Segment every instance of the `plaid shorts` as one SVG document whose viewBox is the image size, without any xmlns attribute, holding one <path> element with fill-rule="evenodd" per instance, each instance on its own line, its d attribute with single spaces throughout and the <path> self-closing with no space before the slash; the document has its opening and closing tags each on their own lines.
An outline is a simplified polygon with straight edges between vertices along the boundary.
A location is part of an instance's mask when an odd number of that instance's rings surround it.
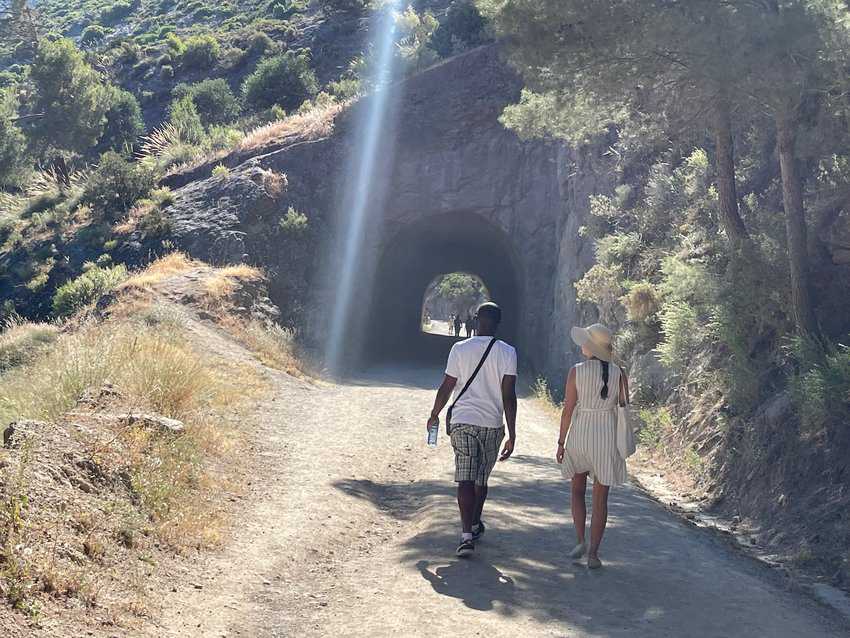
<svg viewBox="0 0 850 638">
<path fill-rule="evenodd" d="M 476 485 L 486 486 L 490 474 L 498 458 L 501 444 L 504 434 L 504 429 L 465 424 L 452 424 L 451 440 L 455 455 L 455 481 L 474 481 Z"/>
</svg>

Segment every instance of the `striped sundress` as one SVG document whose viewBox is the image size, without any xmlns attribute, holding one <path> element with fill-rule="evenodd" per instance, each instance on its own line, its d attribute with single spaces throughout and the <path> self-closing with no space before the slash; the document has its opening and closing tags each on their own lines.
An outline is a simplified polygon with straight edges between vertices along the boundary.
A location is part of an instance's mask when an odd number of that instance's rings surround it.
<svg viewBox="0 0 850 638">
<path fill-rule="evenodd" d="M 589 472 L 593 477 L 594 481 L 608 486 L 623 483 L 626 479 L 626 464 L 618 452 L 616 442 L 617 418 L 617 403 L 619 391 L 620 368 L 613 363 L 609 364 L 608 397 L 604 400 L 600 394 L 603 386 L 602 377 L 602 362 L 596 359 L 590 359 L 575 366 L 576 376 L 577 401 L 565 444 L 564 460 L 561 466 L 563 475 L 569 479 L 575 474 Z"/>
</svg>

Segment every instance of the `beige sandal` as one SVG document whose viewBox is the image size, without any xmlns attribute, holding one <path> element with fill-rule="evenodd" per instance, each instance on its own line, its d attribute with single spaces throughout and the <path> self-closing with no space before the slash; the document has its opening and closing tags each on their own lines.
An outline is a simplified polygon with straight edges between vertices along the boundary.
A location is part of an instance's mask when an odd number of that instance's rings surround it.
<svg viewBox="0 0 850 638">
<path fill-rule="evenodd" d="M 581 542 L 574 547 L 570 553 L 570 557 L 573 559 L 580 559 L 585 555 L 587 551 L 587 547 L 586 542 Z"/>
<path fill-rule="evenodd" d="M 587 565 L 588 569 L 598 569 L 602 567 L 602 563 L 598 557 L 592 557 L 588 556 Z"/>
</svg>

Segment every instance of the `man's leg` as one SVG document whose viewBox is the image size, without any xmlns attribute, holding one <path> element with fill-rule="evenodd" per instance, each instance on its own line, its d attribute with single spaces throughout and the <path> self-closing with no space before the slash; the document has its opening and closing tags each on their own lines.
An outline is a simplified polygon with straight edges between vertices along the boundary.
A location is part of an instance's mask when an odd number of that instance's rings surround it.
<svg viewBox="0 0 850 638">
<path fill-rule="evenodd" d="M 471 533 L 474 519 L 476 515 L 477 505 L 476 500 L 476 488 L 474 482 L 465 480 L 458 482 L 457 493 L 457 499 L 460 512 L 463 533 Z"/>
<path fill-rule="evenodd" d="M 483 508 L 488 492 L 488 485 L 475 485 L 476 507 L 472 525 L 475 526 L 479 524 L 481 520 Z"/>
</svg>

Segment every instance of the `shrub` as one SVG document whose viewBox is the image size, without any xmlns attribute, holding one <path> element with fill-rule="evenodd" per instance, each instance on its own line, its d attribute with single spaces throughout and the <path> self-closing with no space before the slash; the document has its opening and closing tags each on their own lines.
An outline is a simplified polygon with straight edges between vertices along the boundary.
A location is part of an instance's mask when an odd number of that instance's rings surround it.
<svg viewBox="0 0 850 638">
<path fill-rule="evenodd" d="M 163 65 L 160 69 L 160 77 L 164 80 L 169 80 L 174 78 L 175 74 L 173 66 L 169 65 Z"/>
<path fill-rule="evenodd" d="M 106 28 L 98 24 L 92 24 L 83 29 L 80 39 L 80 43 L 84 45 L 91 45 L 100 42 L 105 37 L 108 32 Z"/>
<path fill-rule="evenodd" d="M 807 342 L 799 337 L 793 341 L 793 350 L 800 370 L 791 378 L 791 388 L 796 410 L 800 417 L 802 430 L 809 435 L 815 435 L 825 430 L 845 428 L 850 420 L 850 348 L 840 344 L 823 346 L 812 341 Z"/>
<path fill-rule="evenodd" d="M 204 128 L 197 110 L 193 101 L 188 95 L 184 97 L 174 100 L 170 107 L 170 116 L 169 121 L 176 129 L 183 140 L 192 144 L 196 144 L 200 143 L 204 136 Z"/>
<path fill-rule="evenodd" d="M 189 37 L 185 41 L 185 46 L 181 56 L 181 64 L 185 69 L 199 70 L 203 69 L 207 70 L 215 66 L 218 61 L 220 54 L 220 46 L 218 41 L 213 35 L 197 35 Z"/>
<path fill-rule="evenodd" d="M 225 177 L 229 174 L 230 170 L 228 167 L 222 164 L 218 164 L 212 169 L 211 176 L 220 178 Z"/>
<path fill-rule="evenodd" d="M 224 124 L 232 121 L 239 117 L 240 107 L 238 100 L 225 80 L 218 77 L 218 79 L 207 79 L 195 84 L 189 85 L 181 83 L 172 91 L 176 98 L 188 96 L 192 101 L 202 122 L 205 126 Z"/>
<path fill-rule="evenodd" d="M 607 322 L 613 322 L 616 318 L 616 308 L 623 293 L 621 281 L 622 275 L 622 269 L 617 265 L 609 266 L 601 264 L 595 264 L 585 274 L 582 278 L 574 284 L 577 292 L 577 297 L 580 301 L 594 304 L 598 306 L 601 320 Z"/>
<path fill-rule="evenodd" d="M 98 155 L 108 151 L 126 152 L 132 149 L 137 139 L 144 131 L 144 124 L 140 107 L 138 102 L 132 93 L 116 87 L 108 87 L 106 90 L 108 106 L 105 115 L 105 124 L 103 133 L 95 150 Z"/>
<path fill-rule="evenodd" d="M 485 21 L 473 3 L 469 0 L 455 0 L 450 5 L 445 16 L 441 21 L 439 26 L 433 34 L 429 45 L 442 57 L 447 57 L 468 48 L 478 46 L 489 40 L 485 28 Z"/>
<path fill-rule="evenodd" d="M 81 198 L 81 203 L 88 204 L 96 214 L 109 219 L 114 219 L 120 214 L 126 213 L 139 198 L 147 194 L 155 184 L 154 174 L 139 162 L 130 162 L 119 154 L 109 151 L 101 157 L 98 167 L 88 180 Z"/>
<path fill-rule="evenodd" d="M 182 56 L 185 51 L 186 46 L 182 39 L 176 33 L 168 33 L 166 36 L 166 44 L 168 49 L 173 55 Z"/>
<path fill-rule="evenodd" d="M 296 236 L 304 234 L 308 230 L 309 222 L 307 216 L 290 206 L 285 214 L 279 221 L 279 226 L 284 233 L 291 236 Z"/>
<path fill-rule="evenodd" d="M 88 270 L 78 277 L 60 286 L 53 298 L 53 309 L 55 314 L 60 317 L 68 317 L 87 306 L 96 302 L 127 278 L 127 271 L 123 263 L 113 267 L 107 268 L 95 267 Z"/>
<path fill-rule="evenodd" d="M 274 0 L 269 6 L 269 10 L 274 18 L 280 20 L 288 20 L 295 13 L 304 9 L 307 3 L 300 0 Z"/>
<path fill-rule="evenodd" d="M 107 24 L 111 24 L 128 15 L 133 11 L 133 3 L 129 0 L 118 0 L 102 10 L 100 16 L 100 21 Z"/>
<path fill-rule="evenodd" d="M 289 51 L 283 54 L 261 61 L 253 73 L 246 78 L 242 89 L 246 103 L 256 110 L 269 108 L 276 104 L 290 111 L 297 109 L 301 103 L 318 93 L 318 83 L 315 75 L 310 67 L 309 60 L 306 54 Z"/>
<path fill-rule="evenodd" d="M 251 55 L 261 55 L 275 47 L 274 42 L 265 32 L 258 31 L 251 36 L 248 43 L 248 53 Z"/>
<path fill-rule="evenodd" d="M 660 317 L 663 339 L 658 348 L 661 361 L 675 371 L 680 371 L 688 366 L 695 354 L 701 339 L 701 331 L 697 313 L 693 306 L 683 301 L 673 301 L 665 304 L 660 313 Z"/>
<path fill-rule="evenodd" d="M 659 308 L 659 299 L 656 291 L 653 285 L 647 282 L 637 282 L 632 285 L 623 300 L 625 306 L 628 312 L 629 319 L 633 321 L 648 321 L 656 314 Z"/>
</svg>

